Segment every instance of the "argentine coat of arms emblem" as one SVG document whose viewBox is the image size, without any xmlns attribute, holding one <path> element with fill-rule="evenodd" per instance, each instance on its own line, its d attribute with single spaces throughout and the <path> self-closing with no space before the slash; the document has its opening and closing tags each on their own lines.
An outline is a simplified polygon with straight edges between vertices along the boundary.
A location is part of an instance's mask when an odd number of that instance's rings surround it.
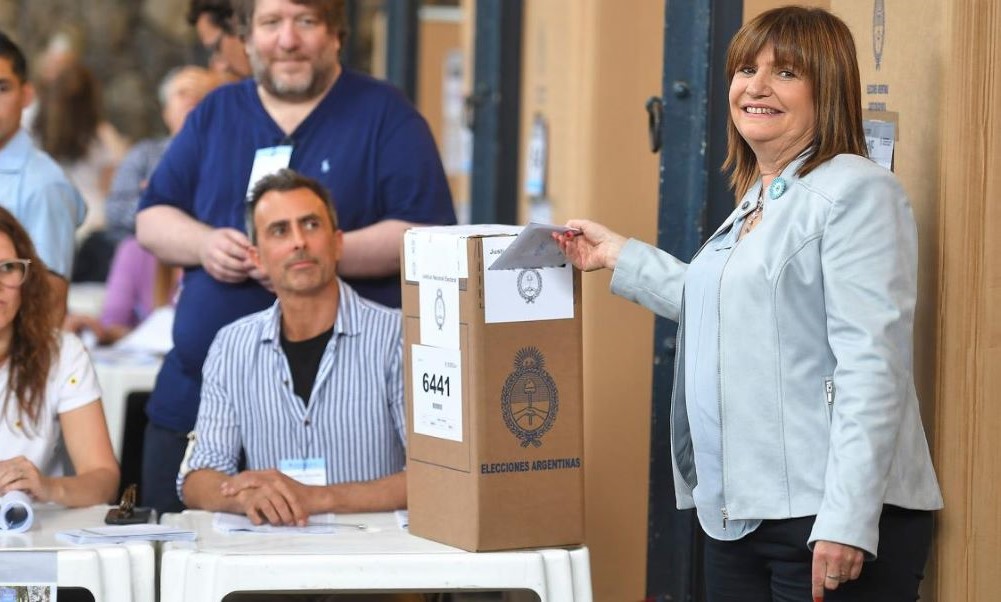
<svg viewBox="0 0 1001 602">
<path fill-rule="evenodd" d="M 535 299 L 542 293 L 542 276 L 539 270 L 531 268 L 521 270 L 517 277 L 517 284 L 519 295 L 524 299 L 526 303 L 534 303 Z"/>
<path fill-rule="evenodd" d="M 551 429 L 556 419 L 559 403 L 557 386 L 550 374 L 545 369 L 545 361 L 541 352 L 535 347 L 527 347 L 519 350 L 515 355 L 514 370 L 507 378 L 502 391 L 501 400 L 502 413 L 507 427 L 521 442 L 522 447 L 532 446 L 540 448 L 542 436 Z"/>
</svg>

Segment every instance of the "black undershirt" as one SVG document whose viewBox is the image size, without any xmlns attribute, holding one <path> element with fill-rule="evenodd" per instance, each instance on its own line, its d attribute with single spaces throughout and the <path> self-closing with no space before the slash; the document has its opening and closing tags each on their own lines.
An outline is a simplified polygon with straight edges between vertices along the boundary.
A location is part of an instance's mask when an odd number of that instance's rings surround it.
<svg viewBox="0 0 1001 602">
<path fill-rule="evenodd" d="M 303 341 L 289 341 L 282 332 L 280 340 L 281 345 L 287 358 L 293 382 L 294 393 L 307 405 L 318 371 L 323 354 L 333 332 L 333 326 L 331 328 L 317 336 Z"/>
</svg>

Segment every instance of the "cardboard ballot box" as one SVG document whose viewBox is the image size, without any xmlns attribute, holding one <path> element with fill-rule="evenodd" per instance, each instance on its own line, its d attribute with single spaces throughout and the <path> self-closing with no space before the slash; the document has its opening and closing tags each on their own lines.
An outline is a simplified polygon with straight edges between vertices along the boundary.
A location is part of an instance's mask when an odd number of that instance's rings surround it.
<svg viewBox="0 0 1001 602">
<path fill-rule="evenodd" d="M 416 228 L 406 232 L 403 253 L 404 352 L 408 439 L 407 481 L 410 531 L 414 534 L 472 551 L 579 544 L 583 542 L 583 468 L 582 347 L 579 273 L 570 266 L 505 270 L 486 269 L 511 242 L 520 228 L 482 225 Z"/>
</svg>

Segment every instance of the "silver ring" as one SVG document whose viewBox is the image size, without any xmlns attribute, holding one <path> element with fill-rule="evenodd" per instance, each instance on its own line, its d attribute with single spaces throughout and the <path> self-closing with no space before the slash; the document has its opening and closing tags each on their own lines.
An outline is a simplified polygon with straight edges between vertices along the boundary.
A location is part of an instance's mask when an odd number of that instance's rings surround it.
<svg viewBox="0 0 1001 602">
<path fill-rule="evenodd" d="M 844 577 L 840 575 L 826 575 L 826 578 L 832 580 L 840 582 L 844 579 Z"/>
</svg>

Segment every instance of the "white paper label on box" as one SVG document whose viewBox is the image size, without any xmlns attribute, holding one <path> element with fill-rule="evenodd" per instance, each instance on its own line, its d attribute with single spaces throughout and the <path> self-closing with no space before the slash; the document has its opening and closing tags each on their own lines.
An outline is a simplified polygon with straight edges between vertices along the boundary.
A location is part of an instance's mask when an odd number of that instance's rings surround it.
<svg viewBox="0 0 1001 602">
<path fill-rule="evenodd" d="M 452 237 L 436 237 L 432 236 L 424 240 L 418 249 L 422 256 L 418 262 L 419 311 L 420 321 L 420 344 L 455 349 L 459 349 L 459 298 L 458 277 L 456 273 L 456 239 Z"/>
<path fill-rule="evenodd" d="M 413 415 L 414 433 L 461 442 L 463 438 L 462 394 L 460 350 L 456 349 L 445 349 L 420 345 L 411 345 L 412 367 Z"/>
<path fill-rule="evenodd" d="M 442 232 L 443 226 L 433 230 L 433 227 L 409 229 L 404 236 L 404 272 L 406 281 L 419 281 L 421 274 L 431 272 L 464 278 L 468 277 L 466 242 L 467 236 Z"/>
<path fill-rule="evenodd" d="M 454 256 L 455 269 L 449 268 L 448 274 L 454 274 L 461 278 L 468 278 L 466 239 L 472 237 L 502 235 L 516 235 L 524 229 L 520 226 L 489 224 L 479 224 L 475 225 L 429 226 L 411 228 L 404 235 L 404 264 L 403 268 L 406 281 L 417 282 L 423 261 L 436 261 L 430 251 L 425 247 L 429 244 L 434 245 L 441 244 L 447 238 L 456 251 Z"/>
<path fill-rule="evenodd" d="M 451 349 L 459 349 L 459 297 L 458 280 L 454 277 L 430 275 L 419 280 L 420 326 L 420 344 Z"/>
<path fill-rule="evenodd" d="M 512 322 L 563 319 L 574 318 L 573 297 L 573 277 L 572 266 L 502 270 L 489 270 L 490 266 L 514 240 L 514 236 L 482 238 L 484 269 L 484 307 L 486 323 Z"/>
</svg>

